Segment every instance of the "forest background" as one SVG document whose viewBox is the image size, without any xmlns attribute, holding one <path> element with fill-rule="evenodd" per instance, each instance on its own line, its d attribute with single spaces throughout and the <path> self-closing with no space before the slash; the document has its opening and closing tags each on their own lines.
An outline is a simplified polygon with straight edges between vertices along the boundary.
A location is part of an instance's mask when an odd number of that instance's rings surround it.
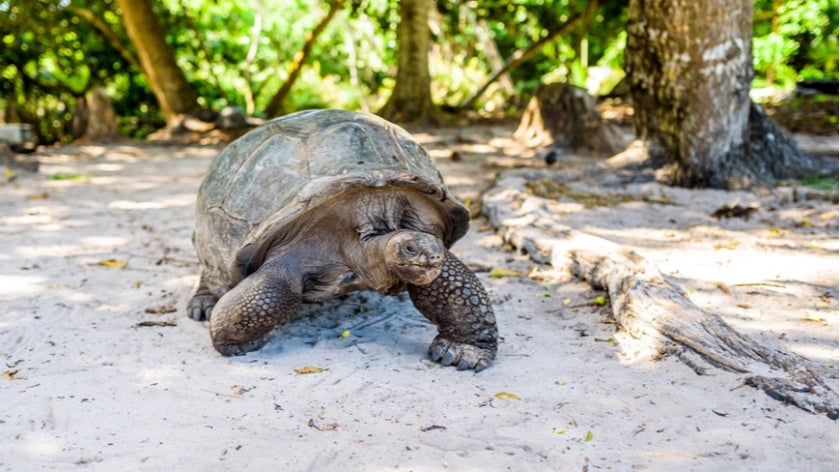
<svg viewBox="0 0 840 472">
<path fill-rule="evenodd" d="M 66 143 L 84 135 L 93 94 L 104 92 L 114 109 L 114 124 L 120 135 L 141 139 L 167 124 L 169 111 L 155 94 L 152 73 L 166 68 L 166 61 L 158 61 L 153 69 L 143 65 L 142 49 L 162 47 L 172 54 L 177 70 L 169 71 L 184 78 L 189 90 L 177 94 L 187 102 L 174 112 L 209 112 L 211 117 L 228 107 L 235 107 L 246 115 L 267 118 L 305 108 L 330 107 L 376 112 L 383 110 L 394 90 L 398 55 L 400 17 L 415 8 L 431 8 L 428 24 L 431 33 L 427 67 L 431 78 L 429 90 L 412 90 L 420 101 L 430 97 L 437 115 L 451 120 L 455 112 L 471 117 L 516 118 L 540 83 L 565 82 L 585 88 L 594 95 L 606 95 L 622 80 L 627 1 L 535 0 L 512 1 L 342 0 L 311 2 L 299 0 L 224 2 L 212 0 L 7 0 L 0 3 L 0 122 L 31 123 L 40 144 Z M 802 81 L 838 78 L 838 5 L 836 0 L 757 0 L 754 5 L 753 31 L 754 99 L 776 100 Z M 125 20 L 128 10 L 152 11 L 151 25 L 141 29 L 145 34 L 131 34 Z M 397 121 L 413 121 L 411 116 L 390 116 Z M 836 128 L 836 114 L 826 118 Z M 179 80 L 163 79 L 171 85 Z"/>
</svg>

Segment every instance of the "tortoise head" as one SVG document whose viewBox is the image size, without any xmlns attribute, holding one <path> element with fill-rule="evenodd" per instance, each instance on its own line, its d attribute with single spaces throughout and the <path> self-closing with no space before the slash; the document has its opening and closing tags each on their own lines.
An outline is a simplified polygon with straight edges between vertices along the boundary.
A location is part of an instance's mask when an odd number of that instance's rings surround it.
<svg viewBox="0 0 840 472">
<path fill-rule="evenodd" d="M 401 230 L 394 233 L 390 236 L 385 247 L 385 261 L 390 271 L 403 282 L 415 285 L 425 285 L 432 282 L 440 275 L 445 257 L 445 247 L 442 241 L 433 235 L 426 233 L 414 231 Z"/>
</svg>

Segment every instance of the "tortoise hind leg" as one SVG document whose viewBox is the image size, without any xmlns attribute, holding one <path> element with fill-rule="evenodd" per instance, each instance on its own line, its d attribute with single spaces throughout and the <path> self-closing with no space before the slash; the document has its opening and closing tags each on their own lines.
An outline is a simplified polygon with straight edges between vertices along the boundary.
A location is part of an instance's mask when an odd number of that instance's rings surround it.
<svg viewBox="0 0 840 472">
<path fill-rule="evenodd" d="M 187 308 L 187 313 L 190 318 L 196 321 L 201 321 L 210 319 L 213 308 L 217 302 L 218 298 L 210 291 L 206 284 L 204 272 L 202 271 L 198 288 L 193 296 L 188 303 Z"/>
<path fill-rule="evenodd" d="M 214 348 L 225 356 L 240 355 L 256 350 L 265 345 L 269 332 L 277 325 L 286 323 L 296 316 L 300 308 L 302 297 L 302 284 L 300 276 L 291 272 L 279 259 L 264 263 L 258 271 L 249 276 L 220 298 L 213 309 L 210 325 L 210 332 Z"/>
<path fill-rule="evenodd" d="M 439 277 L 427 285 L 409 285 L 408 290 L 411 298 L 418 311 L 438 326 L 440 332 L 429 348 L 430 357 L 445 366 L 454 365 L 460 370 L 474 369 L 478 372 L 490 365 L 496 354 L 498 333 L 494 313 L 487 294 L 477 277 L 459 260 L 447 250 L 443 267 Z"/>
</svg>

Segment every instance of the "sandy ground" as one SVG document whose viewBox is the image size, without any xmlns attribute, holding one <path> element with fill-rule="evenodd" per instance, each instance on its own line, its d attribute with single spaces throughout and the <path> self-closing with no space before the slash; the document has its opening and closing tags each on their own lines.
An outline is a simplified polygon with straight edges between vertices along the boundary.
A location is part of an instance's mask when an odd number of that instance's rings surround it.
<svg viewBox="0 0 840 472">
<path fill-rule="evenodd" d="M 241 358 L 222 358 L 211 347 L 206 324 L 187 320 L 183 310 L 196 285 L 199 270 L 190 241 L 196 188 L 217 148 L 118 145 L 66 147 L 40 154 L 41 173 L 6 175 L 0 185 L 0 354 L 4 362 L 0 393 L 0 471 L 65 470 L 355 470 L 474 471 L 687 470 L 836 471 L 838 467 L 838 425 L 834 421 L 786 405 L 742 384 L 738 375 L 723 372 L 701 377 L 675 359 L 653 360 L 626 352 L 605 308 L 592 303 L 600 293 L 575 279 L 563 282 L 551 271 L 507 249 L 481 218 L 453 251 L 478 271 L 494 302 L 502 340 L 494 366 L 478 374 L 436 366 L 425 352 L 436 331 L 403 297 L 385 298 L 369 293 L 306 308 L 300 319 L 274 332 L 269 346 Z M 572 204 L 557 215 L 569 224 L 637 249 L 678 282 L 698 305 L 720 314 L 745 335 L 806 357 L 825 370 L 836 392 L 838 357 L 838 252 L 837 204 L 817 201 L 786 202 L 761 195 L 679 191 L 671 195 L 679 204 L 666 206 L 638 202 L 594 209 Z M 474 202 L 496 172 L 491 162 L 525 163 L 495 129 L 418 136 L 438 161 L 455 194 Z M 737 200 L 762 206 L 752 220 L 717 220 L 708 216 L 716 204 Z M 490 268 L 504 268 L 532 275 L 490 279 Z M 453 147 L 462 154 L 458 163 L 450 158 Z"/>
</svg>

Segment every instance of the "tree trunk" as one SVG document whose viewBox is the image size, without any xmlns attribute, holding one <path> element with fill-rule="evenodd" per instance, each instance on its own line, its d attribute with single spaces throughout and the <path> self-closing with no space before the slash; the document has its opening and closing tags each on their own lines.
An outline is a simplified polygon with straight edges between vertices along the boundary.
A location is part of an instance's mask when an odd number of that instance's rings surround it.
<svg viewBox="0 0 840 472">
<path fill-rule="evenodd" d="M 634 106 L 634 125 L 637 136 L 647 144 L 652 164 L 659 168 L 657 178 L 664 183 L 690 187 L 746 188 L 769 183 L 778 178 L 802 177 L 816 169 L 764 114 L 754 110 L 749 95 L 753 71 L 751 46 L 753 2 L 749 0 L 712 0 L 700 2 L 692 0 L 631 0 L 628 12 L 625 66 Z"/>
<path fill-rule="evenodd" d="M 428 24 L 429 12 L 432 7 L 431 0 L 401 0 L 399 4 L 400 12 L 400 23 L 398 29 L 398 68 L 395 86 L 389 99 L 378 114 L 386 119 L 403 123 L 412 123 L 430 125 L 438 125 L 442 120 L 432 101 L 431 94 L 431 80 L 428 61 L 431 44 L 431 36 Z"/>
<path fill-rule="evenodd" d="M 108 96 L 102 87 L 94 87 L 83 97 L 78 97 L 74 116 L 74 136 L 87 141 L 106 141 L 114 139 L 118 135 L 116 113 Z"/>
<path fill-rule="evenodd" d="M 173 52 L 165 40 L 165 33 L 158 22 L 152 7 L 152 0 L 116 0 L 122 11 L 126 29 L 136 49 L 145 75 L 163 113 L 168 125 L 176 125 L 181 116 L 198 110 L 197 94 L 178 65 Z"/>
</svg>

